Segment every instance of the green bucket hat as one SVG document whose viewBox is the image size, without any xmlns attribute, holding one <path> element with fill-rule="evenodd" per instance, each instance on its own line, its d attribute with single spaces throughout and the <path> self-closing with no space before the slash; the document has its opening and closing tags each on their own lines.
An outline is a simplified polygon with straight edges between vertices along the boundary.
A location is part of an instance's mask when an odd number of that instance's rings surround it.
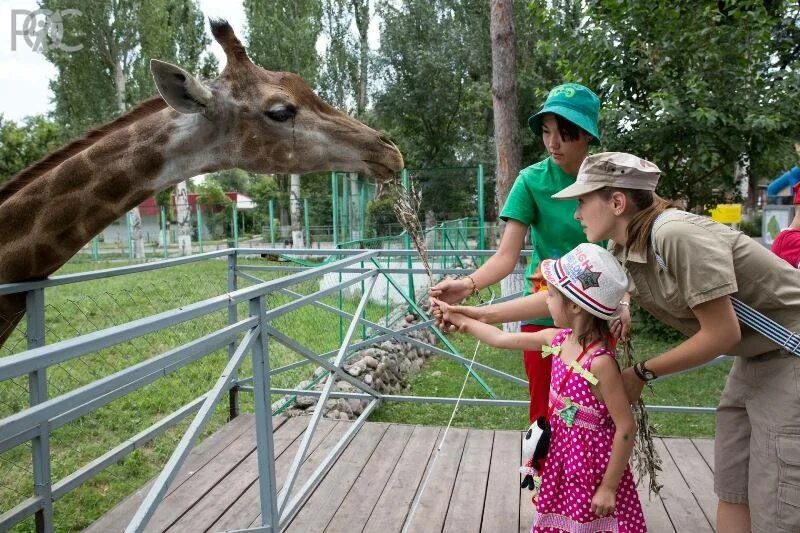
<svg viewBox="0 0 800 533">
<path fill-rule="evenodd" d="M 591 144 L 599 144 L 600 138 L 598 127 L 600 100 L 598 96 L 585 86 L 574 83 L 566 83 L 553 88 L 550 92 L 542 108 L 528 119 L 529 126 L 536 135 L 540 135 L 542 130 L 542 115 L 549 113 L 555 114 L 573 123 L 591 135 Z"/>
</svg>

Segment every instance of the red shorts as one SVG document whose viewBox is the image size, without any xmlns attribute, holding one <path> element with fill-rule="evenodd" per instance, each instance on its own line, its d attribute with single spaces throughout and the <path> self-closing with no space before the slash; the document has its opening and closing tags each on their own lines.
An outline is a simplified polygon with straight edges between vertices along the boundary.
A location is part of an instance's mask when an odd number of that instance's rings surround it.
<svg viewBox="0 0 800 533">
<path fill-rule="evenodd" d="M 547 415 L 549 396 L 552 357 L 542 358 L 541 351 L 523 351 L 523 361 L 529 385 L 529 393 L 530 397 L 529 412 L 530 422 L 533 423 L 538 417 Z M 521 332 L 536 332 L 553 326 L 548 326 L 528 324 L 521 325 Z"/>
</svg>

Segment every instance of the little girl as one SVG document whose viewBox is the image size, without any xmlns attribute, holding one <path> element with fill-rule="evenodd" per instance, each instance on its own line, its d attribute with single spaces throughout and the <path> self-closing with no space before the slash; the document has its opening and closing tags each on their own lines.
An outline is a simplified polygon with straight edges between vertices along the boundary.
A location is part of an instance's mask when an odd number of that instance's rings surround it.
<svg viewBox="0 0 800 533">
<path fill-rule="evenodd" d="M 646 532 L 645 522 L 632 475 L 628 464 L 635 441 L 635 425 L 615 355 L 608 347 L 609 332 L 607 321 L 615 316 L 629 284 L 624 270 L 609 252 L 594 244 L 581 244 L 560 259 L 542 261 L 542 273 L 548 285 L 547 306 L 557 327 L 533 333 L 507 333 L 457 312 L 449 304 L 434 300 L 445 320 L 490 345 L 500 348 L 522 350 L 542 349 L 542 357 L 553 356 L 548 417 L 551 430 L 550 444 L 538 495 L 537 512 L 531 532 L 567 531 L 572 532 Z"/>
</svg>

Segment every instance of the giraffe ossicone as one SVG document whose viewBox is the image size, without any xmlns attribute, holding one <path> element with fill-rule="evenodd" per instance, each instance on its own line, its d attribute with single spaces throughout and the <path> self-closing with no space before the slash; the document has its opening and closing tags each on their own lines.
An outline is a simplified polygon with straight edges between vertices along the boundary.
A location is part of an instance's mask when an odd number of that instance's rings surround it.
<svg viewBox="0 0 800 533">
<path fill-rule="evenodd" d="M 253 63 L 227 21 L 211 20 L 211 32 L 224 51 L 228 62 L 218 78 L 206 84 L 178 66 L 152 59 L 150 67 L 159 95 L 140 104 L 113 121 L 92 130 L 15 175 L 0 190 L 0 284 L 42 278 L 52 274 L 96 234 L 146 198 L 167 187 L 200 174 L 237 167 L 251 172 L 297 174 L 334 170 L 366 173 L 384 181 L 403 168 L 402 154 L 384 135 L 325 103 L 296 73 L 267 71 Z M 25 295 L 0 295 L 0 347 L 24 313 Z"/>
</svg>

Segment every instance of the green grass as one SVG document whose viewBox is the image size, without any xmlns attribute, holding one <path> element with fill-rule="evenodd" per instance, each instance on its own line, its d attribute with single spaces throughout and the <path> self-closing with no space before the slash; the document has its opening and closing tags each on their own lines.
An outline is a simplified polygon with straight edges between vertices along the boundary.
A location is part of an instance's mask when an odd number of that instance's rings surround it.
<svg viewBox="0 0 800 533">
<path fill-rule="evenodd" d="M 168 310 L 226 292 L 226 260 L 212 260 L 162 270 L 58 287 L 46 291 L 46 327 L 48 344 Z M 212 387 L 226 362 L 228 350 L 219 350 L 54 431 L 51 438 L 52 480 L 58 481 Z M 184 422 L 96 476 L 55 503 L 55 522 L 57 531 L 72 531 L 84 528 L 161 470 L 189 422 Z M 51 367 L 48 371 L 49 395 L 54 397 L 145 360 L 227 324 L 227 311 L 222 311 Z M 646 397 L 649 404 L 716 406 L 728 365 L 721 365 L 659 383 Z M 319 354 L 339 347 L 340 320 L 329 312 L 306 305 L 273 321 L 273 326 Z M 31 446 L 25 444 L 0 455 L 0 514 L 32 494 Z M 408 395 L 457 397 L 465 374 L 465 366 L 443 357 L 431 357 L 421 371 L 408 379 Z M 527 408 L 460 407 L 453 424 L 463 427 L 522 430 L 527 424 Z M 373 414 L 372 420 L 412 424 L 445 425 L 453 409 L 449 405 L 386 403 Z M 713 416 L 668 415 L 653 415 L 657 433 L 664 435 L 713 435 Z M 0 382 L 0 419 L 28 406 L 27 377 Z M 522 378 L 523 374 L 520 354 L 481 346 L 476 360 Z M 499 398 L 527 400 L 526 388 L 489 376 L 483 376 Z M 279 375 L 271 381 L 275 387 L 292 387 L 310 375 L 314 368 L 310 365 Z M 270 345 L 270 364 L 275 367 L 300 359 L 298 355 L 273 341 Z M 646 358 L 662 352 L 673 345 L 638 335 L 639 356 Z M 77 261 L 65 265 L 59 274 L 120 266 L 126 261 L 99 263 Z M 227 400 L 222 401 L 205 431 L 204 438 L 227 421 Z M 0 351 L 0 357 L 24 350 L 23 332 L 21 327 Z M 475 339 L 454 334 L 451 340 L 463 356 L 472 357 Z M 386 313 L 383 305 L 369 304 L 365 316 L 376 323 Z M 464 397 L 488 397 L 473 379 L 469 379 Z M 306 295 L 318 288 L 315 280 L 292 286 L 292 290 Z M 241 393 L 241 411 L 252 411 L 252 394 Z M 270 308 L 289 301 L 289 297 L 269 296 Z M 14 531 L 34 531 L 31 518 Z M 358 302 L 344 299 L 343 308 L 352 313 Z M 280 272 L 260 273 L 263 280 L 281 276 Z M 251 375 L 247 359 L 239 375 Z M 239 305 L 239 317 L 247 315 L 246 304 Z M 332 296 L 324 301 L 335 306 L 338 298 Z M 240 279 L 239 287 L 249 285 Z"/>
</svg>

